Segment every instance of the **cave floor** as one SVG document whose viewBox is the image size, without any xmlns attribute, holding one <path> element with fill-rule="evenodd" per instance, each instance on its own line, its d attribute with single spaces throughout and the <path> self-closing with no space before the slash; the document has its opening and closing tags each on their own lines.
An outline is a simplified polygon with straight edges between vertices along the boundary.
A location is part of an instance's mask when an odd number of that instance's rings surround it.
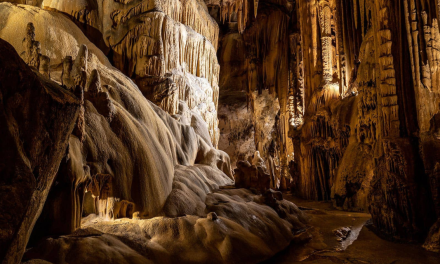
<svg viewBox="0 0 440 264">
<path fill-rule="evenodd" d="M 293 202 L 307 213 L 310 218 L 310 227 L 309 232 L 312 236 L 310 240 L 302 246 L 294 243 L 285 250 L 267 261 L 263 264 L 274 263 L 308 263 L 331 264 L 335 263 L 376 264 L 400 264 L 431 263 L 436 264 L 440 263 L 440 254 L 429 252 L 423 249 L 421 245 L 398 243 L 388 241 L 381 238 L 368 228 L 365 225 L 371 217 L 366 213 L 347 212 L 335 210 L 330 202 L 305 201 L 292 196 L 287 193 L 284 198 Z M 333 231 L 342 227 L 351 227 L 352 231 L 345 241 L 339 243 Z"/>
</svg>

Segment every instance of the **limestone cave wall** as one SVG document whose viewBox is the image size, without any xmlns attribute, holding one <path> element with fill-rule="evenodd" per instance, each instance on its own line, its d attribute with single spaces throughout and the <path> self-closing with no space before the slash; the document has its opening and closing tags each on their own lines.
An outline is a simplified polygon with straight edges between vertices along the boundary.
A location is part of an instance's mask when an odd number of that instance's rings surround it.
<svg viewBox="0 0 440 264">
<path fill-rule="evenodd" d="M 0 235 L 0 256 L 12 263 L 19 263 L 28 243 L 36 248 L 27 252 L 29 258 L 45 258 L 59 263 L 43 253 L 63 243 L 65 252 L 74 252 L 72 239 L 66 236 L 49 243 L 41 238 L 75 233 L 74 237 L 99 236 L 98 248 L 113 245 L 142 247 L 140 259 L 168 263 L 191 260 L 193 251 L 182 255 L 180 246 L 167 231 L 170 226 L 185 236 L 182 247 L 195 246 L 194 252 L 201 252 L 199 261 L 255 263 L 274 255 L 302 234 L 306 220 L 296 206 L 282 199 L 282 194 L 267 189 L 290 190 L 292 194 L 308 200 L 329 201 L 338 209 L 371 213 L 375 229 L 390 237 L 407 241 L 424 241 L 431 227 L 437 233 L 440 220 L 440 31 L 439 26 L 440 0 L 85 0 L 77 1 L 45 0 L 0 1 L 0 39 L 0 50 L 0 120 L 6 125 L 1 127 L 0 154 L 20 172 L 0 163 L 2 193 L 7 197 L 1 202 L 5 228 Z M 127 217 L 128 232 L 96 219 L 114 220 Z M 265 195 L 257 195 L 246 190 L 218 189 L 235 183 L 239 187 L 252 187 Z M 249 257 L 230 253 L 243 248 L 249 249 Z M 226 236 L 231 242 L 224 250 L 218 249 Z M 222 222 L 228 229 L 219 229 L 215 224 Z M 251 214 L 265 220 L 247 219 Z M 20 200 L 15 207 L 10 200 Z"/>
<path fill-rule="evenodd" d="M 298 168 L 292 176 L 293 190 L 306 199 L 333 200 L 335 206 L 350 210 L 369 211 L 377 228 L 393 236 L 405 239 L 422 239 L 438 216 L 438 182 L 435 167 L 438 160 L 438 141 L 435 130 L 439 110 L 438 69 L 438 1 L 362 1 L 349 1 L 297 1 L 301 37 L 304 78 L 304 99 L 305 105 L 303 125 L 291 127 L 290 134 L 295 143 L 295 161 Z"/>
<path fill-rule="evenodd" d="M 248 126 L 235 126 L 237 122 L 228 119 L 226 115 L 219 115 L 221 126 L 221 138 L 225 138 L 219 146 L 227 151 L 232 161 L 241 159 L 245 160 L 251 158 L 257 150 L 267 162 L 266 167 L 272 166 L 277 180 L 274 184 L 274 188 L 281 185 L 285 188 L 289 171 L 289 162 L 293 160 L 293 142 L 288 136 L 289 124 L 292 119 L 289 109 L 291 104 L 293 91 L 289 86 L 290 58 L 290 33 L 292 20 L 293 2 L 285 1 L 252 1 L 218 2 L 207 2 L 210 12 L 220 25 L 220 40 L 218 53 L 220 66 L 220 95 L 219 104 L 220 112 L 232 112 L 239 116 L 240 120 L 247 116 L 251 116 L 252 133 L 247 133 Z M 240 147 L 245 142 L 251 146 L 244 150 Z M 229 15 L 224 19 L 225 9 Z M 242 138 L 234 138 L 235 135 L 242 135 Z"/>
<path fill-rule="evenodd" d="M 108 262 L 109 258 L 118 263 L 234 263 L 256 263 L 267 259 L 288 246 L 293 241 L 302 241 L 307 219 L 298 207 L 284 199 L 279 192 L 252 193 L 248 190 L 230 188 L 234 183 L 229 156 L 216 148 L 218 137 L 217 105 L 219 68 L 214 45 L 217 23 L 207 15 L 208 10 L 203 2 L 179 1 L 165 3 L 136 1 L 35 1 L 5 3 L 1 2 L 0 10 L 0 132 L 5 140 L 1 141 L 0 185 L 1 205 L 0 259 L 5 263 L 39 262 L 62 263 Z"/>
<path fill-rule="evenodd" d="M 267 166 L 273 163 L 279 183 L 272 187 L 289 188 L 296 194 L 306 199 L 331 200 L 336 207 L 341 209 L 370 212 L 377 228 L 392 236 L 404 239 L 423 239 L 439 215 L 438 154 L 439 143 L 437 134 L 439 106 L 438 65 L 438 24 L 439 2 L 435 0 L 375 1 L 353 0 L 323 0 L 206 2 L 211 14 L 219 24 L 220 101 L 218 106 L 227 113 L 236 113 L 244 119 L 252 118 L 252 124 L 236 126 L 240 122 L 221 114 L 221 138 L 229 138 L 219 145 L 235 160 L 245 160 L 254 155 L 254 151 L 259 151 Z M 254 144 L 245 151 L 239 149 L 244 144 L 249 144 L 253 139 Z"/>
<path fill-rule="evenodd" d="M 188 1 L 168 0 L 98 1 L 94 0 L 80 1 L 65 1 L 45 0 L 36 5 L 47 10 L 52 10 L 66 14 L 82 29 L 86 36 L 105 52 L 114 66 L 133 79 L 147 98 L 172 115 L 179 114 L 179 101 L 184 101 L 190 110 L 198 112 L 204 119 L 208 125 L 212 143 L 217 146 L 219 139 L 219 134 L 217 113 L 219 88 L 218 84 L 219 74 L 219 66 L 216 55 L 219 33 L 219 28 L 216 22 L 210 15 L 204 2 L 195 0 Z"/>
</svg>

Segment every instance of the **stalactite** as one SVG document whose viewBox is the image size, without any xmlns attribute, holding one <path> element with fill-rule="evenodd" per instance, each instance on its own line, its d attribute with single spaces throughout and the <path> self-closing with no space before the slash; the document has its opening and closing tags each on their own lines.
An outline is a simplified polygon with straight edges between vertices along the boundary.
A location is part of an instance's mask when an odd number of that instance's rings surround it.
<svg viewBox="0 0 440 264">
<path fill-rule="evenodd" d="M 290 42 L 289 79 L 288 109 L 289 113 L 289 122 L 291 126 L 297 127 L 302 125 L 303 121 L 303 92 L 300 79 L 302 75 L 302 63 L 301 52 L 300 35 L 297 33 L 290 36 Z"/>
<path fill-rule="evenodd" d="M 438 26 L 438 20 L 434 17 L 430 22 L 427 10 L 419 10 L 415 0 L 406 0 L 404 3 L 404 13 L 406 25 L 407 38 L 409 43 L 410 59 L 412 70 L 412 74 L 414 82 L 414 88 L 416 96 L 422 101 L 429 101 L 429 98 L 436 97 L 439 91 L 438 86 L 440 84 L 439 61 L 440 55 L 439 46 L 440 34 Z M 437 110 L 438 106 L 434 104 L 421 103 L 418 113 L 419 125 L 422 131 L 429 131 L 429 120 Z"/>
<path fill-rule="evenodd" d="M 220 3 L 220 17 L 222 23 L 229 22 L 237 22 L 239 33 L 243 33 L 246 28 L 246 25 L 249 18 L 249 13 L 248 0 L 238 0 L 234 1 L 226 0 L 222 0 Z M 257 12 L 255 8 L 258 8 L 258 1 L 254 0 L 254 14 L 256 18 Z"/>
<path fill-rule="evenodd" d="M 381 11 L 379 13 L 379 22 L 380 28 L 378 33 L 380 37 L 378 40 L 379 42 L 379 60 L 381 68 L 380 75 L 380 83 L 379 87 L 380 91 L 383 117 L 383 133 L 385 137 L 393 135 L 395 136 L 399 135 L 400 124 L 399 117 L 399 107 L 397 102 L 398 98 L 397 97 L 395 73 L 392 52 L 392 34 L 388 24 L 389 22 L 388 15 L 389 17 L 389 10 L 385 3 L 379 1 L 379 7 Z"/>
<path fill-rule="evenodd" d="M 415 79 L 419 77 L 418 76 L 415 71 L 415 66 L 416 68 L 414 56 L 413 41 L 412 35 L 411 33 L 407 33 L 407 35 L 409 46 L 410 57 L 412 58 L 411 61 L 411 66 L 412 70 L 413 80 L 417 80 Z M 407 30 L 407 32 L 410 32 L 412 29 L 410 19 L 408 13 L 409 15 L 409 10 L 408 1 L 404 1 L 405 19 L 406 26 Z M 415 84 L 416 87 L 420 86 L 419 85 L 418 81 L 416 81 Z"/>
<path fill-rule="evenodd" d="M 218 121 L 215 115 L 218 105 L 218 92 L 219 66 L 217 60 L 216 48 L 218 35 L 218 27 L 216 23 L 210 24 L 213 19 L 201 20 L 200 16 L 206 13 L 197 10 L 197 5 L 196 1 L 178 2 L 170 0 L 171 4 L 162 6 L 168 16 L 159 12 L 149 12 L 141 15 L 142 22 L 134 26 L 119 40 L 115 38 L 111 48 L 115 51 L 114 59 L 116 67 L 123 69 L 128 76 L 134 76 L 140 86 L 146 85 L 145 92 L 154 86 L 161 95 L 157 102 L 159 106 L 171 114 L 177 114 L 179 100 L 188 101 L 184 98 L 180 97 L 181 91 L 172 93 L 170 89 L 163 89 L 157 85 L 163 81 L 156 81 L 169 73 L 182 74 L 186 72 L 198 77 L 205 78 L 208 82 L 210 96 L 203 101 L 210 107 L 199 110 L 200 114 L 208 124 L 212 142 L 216 146 L 219 139 Z M 150 8 L 147 2 L 138 5 L 127 11 L 126 15 L 120 17 L 131 17 Z M 189 102 L 190 109 L 197 108 L 202 102 L 193 103 Z M 202 36 L 196 32 L 206 32 L 212 35 Z M 163 99 L 161 91 L 167 91 Z M 147 80 L 152 77 L 153 83 Z M 185 27 L 180 22 L 190 27 Z M 203 83 L 203 88 L 208 84 Z"/>
<path fill-rule="evenodd" d="M 357 4 L 358 0 L 352 0 L 353 4 L 354 18 L 355 27 L 357 30 L 358 26 L 358 15 L 357 17 L 358 13 L 358 6 Z"/>
<path fill-rule="evenodd" d="M 360 16 L 361 24 L 362 34 L 363 38 L 365 34 L 365 9 L 366 11 L 365 6 L 365 0 L 359 0 L 359 4 Z"/>
<path fill-rule="evenodd" d="M 339 69 L 340 89 L 340 93 L 343 98 L 345 94 L 348 87 L 347 86 L 347 70 L 345 50 L 343 41 L 344 37 L 343 33 L 344 29 L 342 25 L 343 13 L 341 7 L 341 1 L 337 0 L 336 1 L 336 7 L 335 12 L 336 26 L 337 48 L 339 55 Z"/>
<path fill-rule="evenodd" d="M 254 13 L 255 19 L 257 17 L 258 7 L 259 1 L 257 0 L 253 0 L 254 4 Z"/>
<path fill-rule="evenodd" d="M 332 57 L 332 53 L 331 22 L 331 17 L 332 13 L 331 11 L 329 2 L 327 0 L 323 0 L 319 2 L 319 19 L 321 27 L 321 38 L 322 50 L 323 72 L 323 77 L 324 81 L 328 83 L 332 81 L 333 77 L 333 67 L 332 63 L 333 61 Z"/>
</svg>

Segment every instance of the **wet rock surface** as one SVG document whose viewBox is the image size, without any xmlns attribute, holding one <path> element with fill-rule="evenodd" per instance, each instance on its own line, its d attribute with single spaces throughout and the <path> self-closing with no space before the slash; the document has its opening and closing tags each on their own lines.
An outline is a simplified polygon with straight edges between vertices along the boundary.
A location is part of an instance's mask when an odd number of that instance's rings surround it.
<svg viewBox="0 0 440 264">
<path fill-rule="evenodd" d="M 440 260 L 440 256 L 436 253 L 426 251 L 421 244 L 396 243 L 388 241 L 380 237 L 369 228 L 371 215 L 365 213 L 351 212 L 344 212 L 335 210 L 329 202 L 321 202 L 304 200 L 288 195 L 284 195 L 286 199 L 295 202 L 303 211 L 309 219 L 310 229 L 307 229 L 311 236 L 310 239 L 305 241 L 302 246 L 292 245 L 287 249 L 264 263 L 324 263 L 328 264 L 339 263 L 375 263 L 379 264 L 400 263 L 408 264 L 413 263 L 436 263 Z M 333 231 L 345 228 L 347 226 L 351 226 L 351 231 L 347 238 L 341 242 L 337 241 L 336 237 Z"/>
<path fill-rule="evenodd" d="M 337 241 L 341 242 L 345 240 L 350 236 L 351 232 L 351 228 L 349 227 L 344 227 L 337 229 L 333 230 L 333 232 L 337 238 Z"/>
</svg>

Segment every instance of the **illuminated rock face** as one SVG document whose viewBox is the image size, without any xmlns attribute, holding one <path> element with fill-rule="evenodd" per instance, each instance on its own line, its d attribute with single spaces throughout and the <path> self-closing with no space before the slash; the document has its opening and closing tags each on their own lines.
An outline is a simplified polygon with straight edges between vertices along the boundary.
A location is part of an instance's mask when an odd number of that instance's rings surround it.
<svg viewBox="0 0 440 264">
<path fill-rule="evenodd" d="M 297 86 L 289 85 L 289 60 L 290 56 L 289 17 L 287 13 L 292 12 L 293 8 L 291 3 L 282 1 L 264 2 L 255 2 L 257 9 L 252 8 L 246 19 L 247 23 L 245 27 L 239 26 L 234 18 L 225 21 L 228 26 L 219 45 L 219 61 L 221 65 L 220 78 L 220 113 L 235 111 L 235 116 L 251 117 L 252 135 L 246 131 L 250 126 L 237 126 L 241 121 L 228 120 L 225 115 L 220 115 L 221 122 L 221 129 L 228 128 L 221 133 L 230 139 L 221 141 L 219 148 L 226 150 L 233 160 L 246 159 L 254 154 L 254 149 L 259 151 L 266 162 L 266 167 L 274 167 L 272 174 L 275 174 L 278 182 L 273 187 L 281 185 L 285 188 L 288 176 L 289 162 L 293 160 L 293 141 L 288 137 L 289 125 L 294 115 L 293 104 L 297 102 L 299 108 L 302 103 L 294 99 Z M 216 5 L 212 3 L 208 4 L 214 17 L 221 17 L 222 13 L 221 8 L 215 9 Z M 229 104 L 228 99 L 242 97 L 241 104 L 237 104 L 235 99 Z M 242 142 L 251 147 L 246 152 L 240 147 Z M 238 1 L 230 4 L 231 8 L 242 3 Z M 235 138 L 229 135 L 245 135 Z M 251 140 L 254 144 L 249 144 Z M 274 166 L 269 166 L 270 162 Z"/>
<path fill-rule="evenodd" d="M 19 159 L 31 154 L 31 159 L 12 161 L 6 175 L 13 178 L 15 169 L 26 169 L 26 195 L 22 195 L 17 186 L 1 182 L 1 187 L 11 199 L 4 201 L 4 208 L 13 208 L 11 201 L 20 200 L 20 204 L 13 210 L 27 218 L 13 217 L 6 219 L 8 232 L 0 234 L 0 253 L 7 263 L 20 263 L 26 244 L 43 248 L 25 257 L 60 262 L 67 255 L 76 255 L 74 262 L 80 263 L 91 256 L 96 263 L 104 263 L 108 255 L 98 253 L 107 250 L 117 259 L 121 249 L 129 255 L 127 262 L 152 260 L 156 262 L 173 261 L 189 262 L 199 255 L 201 262 L 242 262 L 255 263 L 266 259 L 288 246 L 305 227 L 306 219 L 303 214 L 294 204 L 281 199 L 265 201 L 265 197 L 240 189 L 219 191 L 220 187 L 234 184 L 229 155 L 216 149 L 211 128 L 216 125 L 214 94 L 210 80 L 215 74 L 198 78 L 202 65 L 198 63 L 196 75 L 187 71 L 189 66 L 183 63 L 162 76 L 134 76 L 134 80 L 146 83 L 138 87 L 131 79 L 115 68 L 99 48 L 95 46 L 71 20 L 63 14 L 30 6 L 18 6 L 7 3 L 0 3 L 0 37 L 13 45 L 2 52 L 1 91 L 7 125 L 4 132 L 15 136 L 2 151 L 12 149 Z M 109 236 L 117 229 L 93 226 L 107 234 L 103 235 L 97 230 L 82 230 L 88 219 L 95 219 L 117 226 L 120 218 L 128 218 L 134 230 L 146 230 L 141 240 L 138 233 L 125 232 L 127 240 Z M 73 234 L 60 242 L 73 246 L 56 250 L 47 245 L 43 237 Z M 40 92 L 42 96 L 10 98 L 18 85 L 8 83 L 12 75 L 14 81 L 26 84 L 22 93 Z M 179 25 L 187 34 L 188 42 L 203 39 L 187 27 Z M 143 248 L 142 254 L 153 251 L 158 254 L 146 258 L 129 249 L 127 245 Z M 25 109 L 26 116 L 15 110 L 22 102 L 24 106 L 38 104 L 32 111 Z M 96 247 L 87 250 L 75 251 L 76 245 L 81 247 L 95 240 Z M 49 75 L 41 67 L 44 56 L 49 57 Z M 185 236 L 183 243 L 176 243 L 174 229 Z M 159 12 L 148 12 L 162 21 L 168 18 Z M 170 110 L 169 105 L 178 109 L 172 116 L 161 108 Z M 183 248 L 191 249 L 193 254 L 180 254 Z M 151 241 L 148 247 L 135 241 Z M 18 58 L 22 53 L 28 65 Z M 234 254 L 244 248 L 247 254 Z M 10 120 L 16 113 L 18 121 Z M 38 120 L 35 128 L 28 126 Z M 45 255 L 46 250 L 58 252 Z M 22 33 L 18 34 L 16 28 L 22 28 Z M 11 133 L 17 127 L 20 133 Z M 17 191 L 8 192 L 9 187 Z M 178 98 L 168 98 L 177 94 Z M 266 232 L 258 232 L 262 227 Z M 40 58 L 40 67 L 36 63 Z"/>
<path fill-rule="evenodd" d="M 322 52 L 322 65 L 313 72 L 322 72 L 321 76 L 308 71 L 305 76 L 305 122 L 301 129 L 290 133 L 296 139 L 295 158 L 299 167 L 294 178 L 295 188 L 304 198 L 334 201 L 335 206 L 346 209 L 369 211 L 376 226 L 389 234 L 406 239 L 422 239 L 436 217 L 435 209 L 438 205 L 437 191 L 438 187 L 434 167 L 437 159 L 437 143 L 431 127 L 435 126 L 438 109 L 438 91 L 431 88 L 429 79 L 437 78 L 436 54 L 431 47 L 436 45 L 437 6 L 433 9 L 416 10 L 420 1 L 403 1 L 401 6 L 395 2 L 377 0 L 370 1 L 348 1 L 344 3 L 337 1 L 321 1 L 299 2 L 299 22 L 312 13 L 317 12 L 316 20 L 321 26 L 320 40 L 318 32 L 306 29 L 316 22 L 301 24 L 303 46 L 311 44 Z M 329 56 L 328 41 L 323 31 L 328 22 L 326 9 L 331 11 L 333 53 Z M 303 56 L 306 61 L 310 58 L 319 58 L 319 53 L 314 53 L 314 49 L 303 50 Z M 330 79 L 325 79 L 332 68 L 333 79 L 328 86 Z M 312 69 L 313 66 L 304 65 L 305 69 Z M 412 226 L 404 231 L 402 226 Z M 419 58 L 420 54 L 426 54 L 425 58 Z M 321 81 L 316 80 L 317 76 L 323 77 Z"/>
<path fill-rule="evenodd" d="M 79 0 L 26 0 L 0 4 L 0 37 L 11 43 L 24 62 L 13 53 L 1 56 L 14 62 L 9 69 L 0 72 L 5 127 L 4 134 L 20 143 L 24 138 L 33 144 L 4 145 L 15 150 L 17 168 L 26 171 L 23 198 L 14 210 L 27 217 L 24 221 L 11 217 L 4 237 L 0 237 L 0 256 L 19 263 L 28 237 L 40 250 L 29 251 L 27 258 L 40 258 L 61 263 L 64 253 L 79 254 L 77 262 L 81 263 L 84 252 L 76 252 L 75 248 L 96 239 L 97 251 L 105 251 L 108 244 L 127 251 L 131 262 L 174 262 L 172 256 L 179 255 L 178 261 L 247 262 L 254 263 L 268 258 L 288 245 L 294 238 L 292 234 L 304 228 L 305 219 L 296 206 L 283 200 L 280 194 L 265 189 L 290 190 L 301 198 L 331 201 L 338 209 L 369 212 L 377 229 L 397 239 L 426 241 L 425 248 L 438 252 L 438 219 L 440 215 L 440 122 L 439 25 L 440 6 L 438 0 L 230 0 L 226 1 L 208 0 Z M 14 96 L 2 82 L 19 71 L 23 89 Z M 42 116 L 18 116 L 17 105 L 33 105 Z M 155 255 L 151 259 L 126 249 L 125 239 Z M 265 195 L 256 195 L 244 190 L 218 189 L 234 183 L 234 168 L 236 186 L 255 189 Z M 74 233 L 71 237 L 37 243 L 44 236 Z M 66 115 L 66 119 L 44 119 L 53 108 Z M 61 245 L 67 245 L 56 259 L 41 253 L 52 251 Z M 47 130 L 38 130 L 32 138 L 32 119 Z M 132 218 L 123 221 L 130 230 L 120 230 L 115 219 Z M 170 228 L 188 239 L 178 244 Z M 18 191 L 5 194 L 13 200 L 22 194 Z M 236 253 L 237 248 L 247 249 L 248 257 Z M 181 246 L 195 249 L 180 255 Z M 24 95 L 40 91 L 33 99 Z M 33 170 L 39 166 L 48 169 L 42 172 Z M 8 169 L 7 177 L 14 177 L 14 171 Z M 123 235 L 121 241 L 108 234 Z M 11 204 L 3 201 L 5 208 L 12 208 Z M 260 222 L 248 215 L 266 219 Z M 20 189 L 14 183 L 7 188 Z"/>
<path fill-rule="evenodd" d="M 44 9 L 55 10 L 68 14 L 83 27 L 89 38 L 96 39 L 95 43 L 99 45 L 101 49 L 108 51 L 108 55 L 114 66 L 133 79 L 149 100 L 158 97 L 152 101 L 172 115 L 178 114 L 179 100 L 186 102 L 190 109 L 199 112 L 209 126 L 209 131 L 212 144 L 217 147 L 219 139 L 217 112 L 219 85 L 218 87 L 219 69 L 216 53 L 218 41 L 219 28 L 214 19 L 210 16 L 204 3 L 196 0 L 187 1 L 169 0 L 156 1 L 152 0 L 144 1 L 135 0 L 131 1 L 116 1 L 112 0 L 100 1 L 93 0 L 73 1 L 43 0 L 41 5 Z M 165 80 L 174 84 L 166 86 L 176 88 L 164 90 L 162 85 Z M 187 81 L 202 78 L 207 81 Z M 193 94 L 197 94 L 198 100 L 192 100 Z"/>
<path fill-rule="evenodd" d="M 258 149 L 267 166 L 273 159 L 275 171 L 279 176 L 281 188 L 290 186 L 295 193 L 306 199 L 330 200 L 340 209 L 370 212 L 377 227 L 388 234 L 405 239 L 423 239 L 431 226 L 440 215 L 438 175 L 439 146 L 437 127 L 439 109 L 438 70 L 438 1 L 419 0 L 393 1 L 378 0 L 370 1 L 311 0 L 292 3 L 281 1 L 259 1 L 257 11 L 244 19 L 246 25 L 237 26 L 238 19 L 233 16 L 225 20 L 223 4 L 211 0 L 208 4 L 211 14 L 220 23 L 224 23 L 219 43 L 220 83 L 220 111 L 252 119 L 253 132 L 247 137 L 220 141 L 220 148 L 225 149 L 233 160 L 247 160 Z M 260 149 L 259 144 L 265 145 L 264 120 L 271 117 L 277 120 L 271 129 L 275 147 L 275 155 L 271 156 L 268 148 Z M 242 135 L 246 128 L 237 127 L 241 119 L 230 121 L 220 115 L 223 138 L 231 134 Z M 247 115 L 234 101 L 228 103 L 232 95 L 241 92 L 246 97 Z M 265 106 L 274 104 L 267 97 L 266 90 L 279 105 L 279 113 L 265 112 Z M 241 3 L 237 1 L 225 4 L 234 12 Z M 247 140 L 254 140 L 246 152 L 240 150 L 240 144 L 245 145 Z M 412 228 L 403 230 L 403 226 Z"/>
<path fill-rule="evenodd" d="M 305 101 L 304 124 L 301 128 L 290 132 L 295 142 L 295 158 L 298 168 L 294 176 L 294 187 L 301 196 L 308 199 L 333 200 L 335 206 L 350 210 L 370 211 L 376 226 L 391 235 L 405 239 L 423 239 L 438 215 L 438 177 L 435 169 L 439 144 L 435 138 L 436 116 L 439 110 L 438 100 L 439 92 L 431 84 L 437 77 L 436 51 L 432 47 L 436 45 L 438 8 L 432 1 L 402 1 L 400 6 L 397 2 L 376 0 L 372 1 L 299 1 L 298 6 L 300 23 L 314 13 L 311 23 L 302 23 L 300 32 L 304 48 L 311 45 L 313 49 L 303 49 L 305 76 Z M 328 41 L 322 31 L 328 23 L 326 10 L 330 10 L 333 44 L 331 56 L 328 55 Z M 334 78 L 325 79 L 332 68 Z M 314 29 L 316 23 L 320 23 L 320 33 Z M 420 7 L 422 2 L 432 7 Z M 403 226 L 412 228 L 403 230 Z"/>
</svg>

